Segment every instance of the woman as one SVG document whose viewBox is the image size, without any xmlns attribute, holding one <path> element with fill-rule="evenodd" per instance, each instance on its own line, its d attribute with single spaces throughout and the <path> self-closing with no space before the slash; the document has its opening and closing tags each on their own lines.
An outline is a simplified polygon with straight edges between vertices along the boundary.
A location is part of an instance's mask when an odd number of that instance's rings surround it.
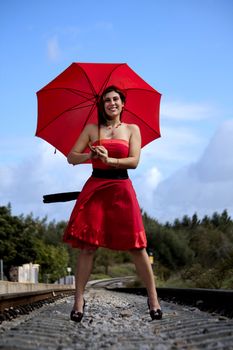
<svg viewBox="0 0 233 350">
<path fill-rule="evenodd" d="M 114 86 L 109 86 L 103 93 L 98 104 L 98 124 L 87 124 L 67 158 L 69 163 L 75 165 L 91 160 L 93 167 L 92 176 L 88 179 L 81 192 L 71 215 L 64 237 L 64 241 L 81 250 L 78 257 L 76 275 L 76 287 L 75 300 L 71 316 L 71 321 L 80 322 L 83 316 L 85 303 L 84 296 L 84 291 L 92 269 L 93 259 L 95 251 L 99 246 L 117 250 L 126 250 L 130 251 L 138 273 L 147 288 L 149 312 L 152 319 L 162 319 L 162 313 L 157 296 L 153 274 L 146 250 L 146 237 L 142 221 L 141 211 L 130 179 L 128 178 L 127 169 L 135 169 L 139 163 L 141 144 L 141 137 L 139 127 L 133 124 L 128 124 L 121 122 L 121 115 L 124 107 L 125 97 L 121 90 Z M 88 145 L 91 152 L 83 153 Z"/>
</svg>

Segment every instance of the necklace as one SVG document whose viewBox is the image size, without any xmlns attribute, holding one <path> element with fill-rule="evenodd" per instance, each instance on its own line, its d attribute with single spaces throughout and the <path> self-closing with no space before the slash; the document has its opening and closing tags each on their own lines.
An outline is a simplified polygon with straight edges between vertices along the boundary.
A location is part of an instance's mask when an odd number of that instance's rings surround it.
<svg viewBox="0 0 233 350">
<path fill-rule="evenodd" d="M 116 129 L 123 124 L 121 122 L 115 125 L 111 125 L 105 127 L 110 130 L 112 129 Z"/>
<path fill-rule="evenodd" d="M 120 122 L 115 125 L 109 125 L 103 126 L 103 127 L 105 134 L 106 137 L 110 138 L 115 135 L 116 128 L 117 129 L 123 124 Z"/>
</svg>

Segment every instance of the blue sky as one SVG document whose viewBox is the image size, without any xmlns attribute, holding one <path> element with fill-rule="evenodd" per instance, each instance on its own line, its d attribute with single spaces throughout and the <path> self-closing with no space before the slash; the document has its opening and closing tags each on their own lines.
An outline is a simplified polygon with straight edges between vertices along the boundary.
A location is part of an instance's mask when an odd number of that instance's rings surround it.
<svg viewBox="0 0 233 350">
<path fill-rule="evenodd" d="M 43 194 L 73 190 L 79 190 L 90 172 L 90 167 L 85 165 L 71 169 L 62 155 L 53 155 L 53 148 L 34 136 L 36 127 L 37 109 L 36 92 L 73 62 L 126 62 L 151 85 L 162 93 L 161 112 L 161 137 L 143 150 L 140 165 L 137 170 L 130 172 L 141 206 L 160 221 L 171 220 L 178 216 L 191 215 L 196 212 L 202 215 L 226 209 L 233 215 L 233 168 L 231 155 L 233 122 L 233 64 L 233 2 L 229 0 L 198 0 L 182 1 L 154 0 L 134 1 L 128 0 L 114 2 L 106 1 L 27 1 L 8 0 L 0 2 L 0 81 L 0 116 L 1 120 L 0 135 L 0 206 L 11 202 L 13 214 L 32 213 L 36 216 L 48 215 L 49 219 L 67 219 L 74 203 L 44 205 L 41 200 Z M 214 161 L 215 168 L 207 165 L 210 158 Z M 210 175 L 210 171 L 220 175 L 214 180 Z"/>
</svg>

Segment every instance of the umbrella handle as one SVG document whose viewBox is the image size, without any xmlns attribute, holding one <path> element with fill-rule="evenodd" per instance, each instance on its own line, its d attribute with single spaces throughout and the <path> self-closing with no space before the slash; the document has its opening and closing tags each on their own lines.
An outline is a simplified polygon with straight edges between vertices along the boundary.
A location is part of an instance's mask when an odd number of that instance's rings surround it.
<svg viewBox="0 0 233 350">
<path fill-rule="evenodd" d="M 43 202 L 46 203 L 63 202 L 74 200 L 76 200 L 78 197 L 80 193 L 79 191 L 76 191 L 74 192 L 58 193 L 46 195 L 43 196 Z"/>
</svg>

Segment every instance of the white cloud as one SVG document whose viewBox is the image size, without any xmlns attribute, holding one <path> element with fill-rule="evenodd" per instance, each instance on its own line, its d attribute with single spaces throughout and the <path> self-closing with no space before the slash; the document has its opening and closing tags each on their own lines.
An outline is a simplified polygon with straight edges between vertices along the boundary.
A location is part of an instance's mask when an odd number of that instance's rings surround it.
<svg viewBox="0 0 233 350">
<path fill-rule="evenodd" d="M 148 145 L 143 152 L 147 155 L 156 155 L 156 159 L 162 159 L 168 161 L 188 161 L 190 158 L 190 153 L 193 153 L 193 149 L 201 145 L 206 141 L 202 137 L 198 135 L 196 131 L 190 128 L 186 127 L 181 127 L 177 126 L 173 127 L 169 126 L 165 126 L 162 131 L 162 137 L 154 142 Z"/>
<path fill-rule="evenodd" d="M 49 60 L 53 62 L 57 62 L 61 57 L 61 51 L 59 45 L 57 36 L 54 36 L 50 38 L 47 43 L 47 52 Z"/>
<path fill-rule="evenodd" d="M 112 30 L 113 28 L 113 23 L 108 21 L 99 21 L 97 22 L 96 22 L 95 26 L 97 29 L 104 30 Z"/>
<path fill-rule="evenodd" d="M 143 209 L 145 211 L 149 212 L 153 203 L 153 195 L 154 191 L 158 185 L 162 178 L 162 175 L 158 169 L 154 166 L 144 171 L 143 172 L 143 167 L 141 172 L 137 171 L 136 172 L 132 171 L 133 172 L 129 171 L 130 177 L 132 180 L 137 196 L 140 205 Z"/>
<path fill-rule="evenodd" d="M 47 215 L 49 220 L 55 219 L 57 220 L 68 219 L 74 202 L 43 204 L 43 195 L 47 194 L 74 191 L 80 191 L 91 170 L 90 166 L 82 165 L 74 167 L 68 164 L 65 157 L 59 153 L 53 154 L 53 148 L 43 141 L 38 141 L 37 145 L 34 149 L 34 154 L 13 166 L 3 164 L 0 168 L 0 191 L 1 205 L 6 205 L 9 201 L 12 205 L 12 210 L 14 214 L 18 215 L 22 213 L 27 214 L 31 212 L 36 216 L 42 217 Z"/>
<path fill-rule="evenodd" d="M 232 135 L 233 131 L 233 119 L 224 123 L 211 140 L 208 146 L 205 150 L 202 156 L 198 161 L 183 168 L 159 184 L 153 194 L 153 208 L 150 213 L 161 221 L 172 221 L 177 217 L 181 217 L 186 214 L 190 216 L 196 212 L 201 216 L 206 215 L 212 215 L 214 211 L 222 212 L 226 208 L 231 216 L 233 213 L 233 161 L 232 157 L 233 141 Z"/>
<path fill-rule="evenodd" d="M 146 178 L 146 182 L 152 191 L 153 190 L 157 187 L 157 186 L 160 181 L 162 176 L 158 169 L 155 167 L 153 167 L 147 171 L 145 178 Z"/>
<path fill-rule="evenodd" d="M 213 138 L 203 154 L 197 165 L 198 167 L 198 175 L 202 182 L 215 181 L 213 182 L 221 181 L 231 181 L 233 178 L 233 159 L 232 155 L 233 145 L 232 137 L 233 131 L 233 121 L 229 120 L 224 123 L 219 129 Z"/>
<path fill-rule="evenodd" d="M 201 120 L 209 118 L 213 116 L 214 115 L 212 114 L 217 112 L 212 108 L 213 107 L 207 104 L 196 103 L 196 104 L 192 103 L 174 102 L 166 102 L 162 103 L 161 104 L 161 112 L 162 118 L 171 119 L 169 120 L 194 121 Z"/>
<path fill-rule="evenodd" d="M 93 39 L 93 33 L 97 34 L 97 32 L 105 34 L 113 29 L 113 24 L 109 21 L 97 21 L 95 22 L 86 23 L 83 27 L 73 25 L 61 26 L 56 26 L 53 28 L 51 28 L 51 32 L 47 41 L 47 53 L 48 57 L 51 62 L 65 61 L 70 62 L 79 60 L 76 58 L 80 56 L 82 52 L 86 53 L 90 44 L 91 46 Z"/>
<path fill-rule="evenodd" d="M 74 26 L 70 25 L 70 26 L 61 27 L 57 27 L 56 30 L 60 35 L 65 37 L 70 40 L 77 40 L 79 37 L 81 33 L 81 31 L 80 27 L 76 26 Z"/>
</svg>

